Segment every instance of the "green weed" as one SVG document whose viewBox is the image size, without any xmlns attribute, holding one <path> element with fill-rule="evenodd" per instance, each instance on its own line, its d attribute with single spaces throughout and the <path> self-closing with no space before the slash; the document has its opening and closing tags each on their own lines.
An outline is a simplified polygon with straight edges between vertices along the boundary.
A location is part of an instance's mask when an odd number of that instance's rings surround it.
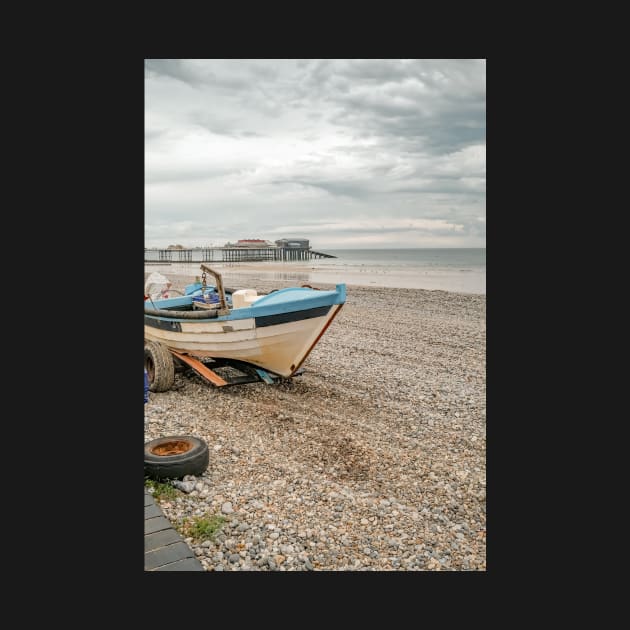
<svg viewBox="0 0 630 630">
<path fill-rule="evenodd" d="M 152 496 L 158 501 L 162 501 L 175 499 L 178 495 L 178 490 L 168 482 L 162 482 L 153 480 L 149 478 L 145 478 L 145 488 L 153 489 Z"/>
<path fill-rule="evenodd" d="M 182 528 L 183 532 L 186 537 L 191 537 L 198 542 L 206 540 L 214 540 L 215 536 L 221 529 L 226 520 L 222 515 L 214 515 L 207 517 L 197 517 L 184 521 Z"/>
</svg>

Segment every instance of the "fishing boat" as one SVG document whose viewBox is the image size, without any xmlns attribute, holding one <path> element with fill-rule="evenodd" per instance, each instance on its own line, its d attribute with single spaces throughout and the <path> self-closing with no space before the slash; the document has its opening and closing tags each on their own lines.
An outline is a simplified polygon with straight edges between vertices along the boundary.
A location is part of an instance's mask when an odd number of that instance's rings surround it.
<svg viewBox="0 0 630 630">
<path fill-rule="evenodd" d="M 346 284 L 337 284 L 335 290 L 321 290 L 306 286 L 286 288 L 260 295 L 253 289 L 234 290 L 225 288 L 220 273 L 202 264 L 203 282 L 188 286 L 185 295 L 156 300 L 145 297 L 144 316 L 145 364 L 152 384 L 151 391 L 163 391 L 172 385 L 172 361 L 182 360 L 214 383 L 213 377 L 202 370 L 204 359 L 232 360 L 258 368 L 261 375 L 266 371 L 277 377 L 289 378 L 295 375 L 346 301 Z M 215 285 L 207 285 L 207 272 L 215 278 Z"/>
</svg>

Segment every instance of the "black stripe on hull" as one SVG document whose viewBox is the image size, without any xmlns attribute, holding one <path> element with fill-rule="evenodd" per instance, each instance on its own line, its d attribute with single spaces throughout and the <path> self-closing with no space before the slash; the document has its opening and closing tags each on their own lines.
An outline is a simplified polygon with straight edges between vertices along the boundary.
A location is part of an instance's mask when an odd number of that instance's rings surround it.
<svg viewBox="0 0 630 630">
<path fill-rule="evenodd" d="M 331 307 L 330 305 L 310 309 L 272 315 L 255 317 L 255 324 L 256 328 L 263 327 L 324 316 L 330 311 Z M 179 332 L 182 331 L 180 322 L 158 319 L 145 315 L 145 324 L 152 327 L 164 330 Z M 226 324 L 230 322 L 222 322 Z"/>
<path fill-rule="evenodd" d="M 152 317 L 145 315 L 144 320 L 145 325 L 156 328 L 170 331 L 181 332 L 182 330 L 180 322 L 156 319 Z"/>
<path fill-rule="evenodd" d="M 297 321 L 324 316 L 330 311 L 331 307 L 330 305 L 327 306 L 319 307 L 298 311 L 265 316 L 255 317 L 255 322 L 256 328 Z"/>
</svg>

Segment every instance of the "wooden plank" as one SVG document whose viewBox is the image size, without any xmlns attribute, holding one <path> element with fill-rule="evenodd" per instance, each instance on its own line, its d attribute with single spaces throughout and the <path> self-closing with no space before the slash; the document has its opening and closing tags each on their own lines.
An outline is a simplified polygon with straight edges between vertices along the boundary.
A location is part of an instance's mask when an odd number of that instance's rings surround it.
<svg viewBox="0 0 630 630">
<path fill-rule="evenodd" d="M 162 530 L 170 528 L 171 526 L 170 522 L 163 516 L 157 516 L 159 517 L 150 518 L 145 520 L 145 534 L 150 534 Z"/>
<path fill-rule="evenodd" d="M 145 553 L 144 562 L 145 570 L 150 570 L 188 558 L 193 558 L 194 555 L 190 548 L 183 542 L 178 542 L 173 544 L 153 550 Z"/>
<path fill-rule="evenodd" d="M 182 560 L 158 567 L 153 571 L 204 571 L 203 565 L 195 558 L 187 558 Z"/>
<path fill-rule="evenodd" d="M 170 352 L 178 358 L 186 363 L 193 369 L 208 381 L 217 386 L 224 386 L 229 384 L 217 374 L 211 370 L 205 365 L 199 361 L 187 355 L 185 355 L 170 349 Z"/>
<path fill-rule="evenodd" d="M 163 512 L 159 506 L 155 504 L 151 505 L 145 507 L 145 519 L 149 519 L 154 517 L 163 516 Z"/>
<path fill-rule="evenodd" d="M 175 529 L 171 528 L 171 529 L 164 530 L 150 534 L 144 536 L 144 544 L 145 552 L 152 551 L 165 546 L 182 541 L 183 540 L 180 534 Z"/>
</svg>

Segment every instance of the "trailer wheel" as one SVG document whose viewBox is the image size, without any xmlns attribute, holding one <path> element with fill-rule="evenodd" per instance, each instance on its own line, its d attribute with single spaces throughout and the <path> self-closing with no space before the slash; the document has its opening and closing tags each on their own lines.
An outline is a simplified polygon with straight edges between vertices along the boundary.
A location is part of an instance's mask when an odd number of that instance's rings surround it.
<svg viewBox="0 0 630 630">
<path fill-rule="evenodd" d="M 174 364 L 172 356 L 169 350 L 162 344 L 158 342 L 146 341 L 144 347 L 144 366 L 148 374 L 150 387 L 150 391 L 155 392 L 159 392 L 168 391 L 172 386 L 174 382 Z"/>
<path fill-rule="evenodd" d="M 207 469 L 209 461 L 209 452 L 207 444 L 204 440 L 193 436 L 167 436 L 146 442 L 144 446 L 144 474 L 153 479 L 172 479 L 181 478 L 187 475 L 200 475 Z"/>
</svg>

